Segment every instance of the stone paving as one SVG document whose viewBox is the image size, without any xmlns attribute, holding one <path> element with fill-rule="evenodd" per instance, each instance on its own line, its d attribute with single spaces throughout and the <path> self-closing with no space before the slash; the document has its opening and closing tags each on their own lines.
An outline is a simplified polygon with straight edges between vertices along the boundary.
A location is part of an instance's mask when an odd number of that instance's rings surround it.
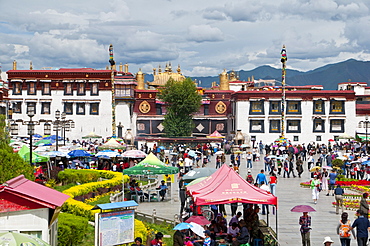
<svg viewBox="0 0 370 246">
<path fill-rule="evenodd" d="M 315 208 L 316 212 L 310 213 L 312 220 L 311 245 L 322 245 L 325 236 L 330 236 L 334 242 L 334 245 L 340 245 L 339 237 L 336 233 L 336 228 L 339 222 L 340 216 L 335 214 L 335 207 L 331 206 L 335 198 L 332 196 L 325 196 L 327 191 L 322 191 L 316 206 L 311 198 L 311 190 L 307 188 L 300 188 L 300 182 L 309 181 L 309 174 L 307 171 L 307 164 L 304 162 L 304 172 L 301 178 L 288 178 L 278 177 L 278 183 L 276 187 L 276 194 L 278 198 L 278 207 L 277 214 L 278 226 L 277 230 L 278 234 L 278 238 L 280 245 L 301 245 L 301 240 L 298 221 L 301 213 L 290 212 L 290 209 L 296 205 L 309 205 Z M 174 184 L 174 188 L 173 199 L 169 198 L 163 202 L 146 202 L 140 203 L 137 210 L 151 215 L 155 208 L 157 216 L 173 219 L 175 215 L 179 213 L 180 205 L 178 197 L 177 184 Z M 252 171 L 254 178 L 263 168 L 263 157 L 261 160 L 253 163 L 253 167 Z M 269 224 L 276 232 L 276 216 L 272 214 L 272 210 L 270 206 L 270 213 L 268 217 Z M 247 172 L 245 159 L 242 159 L 240 170 L 241 177 L 245 177 Z M 355 211 L 346 210 L 349 214 L 349 218 L 352 223 L 355 218 Z M 267 222 L 267 215 L 260 214 L 259 217 Z M 207 165 L 210 167 L 215 167 L 214 156 L 212 162 Z M 230 215 L 230 206 L 226 205 L 226 212 Z M 356 244 L 355 240 L 352 238 L 352 243 Z"/>
</svg>

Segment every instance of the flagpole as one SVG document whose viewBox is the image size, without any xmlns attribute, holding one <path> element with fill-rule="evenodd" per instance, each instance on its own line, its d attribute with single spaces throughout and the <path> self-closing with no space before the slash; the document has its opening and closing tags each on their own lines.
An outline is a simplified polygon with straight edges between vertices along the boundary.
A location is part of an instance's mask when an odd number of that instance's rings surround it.
<svg viewBox="0 0 370 246">
<path fill-rule="evenodd" d="M 281 119 L 281 138 L 284 138 L 285 136 L 285 116 L 286 98 L 285 89 L 286 81 L 285 83 L 286 77 L 286 63 L 287 59 L 285 45 L 283 45 L 283 47 L 281 51 L 281 55 L 282 71 L 282 100 Z"/>
</svg>

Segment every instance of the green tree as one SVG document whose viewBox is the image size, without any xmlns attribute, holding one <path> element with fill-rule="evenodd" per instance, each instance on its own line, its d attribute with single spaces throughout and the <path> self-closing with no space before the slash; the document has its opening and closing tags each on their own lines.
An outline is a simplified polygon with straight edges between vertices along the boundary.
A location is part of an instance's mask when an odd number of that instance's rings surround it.
<svg viewBox="0 0 370 246">
<path fill-rule="evenodd" d="M 9 144 L 9 138 L 8 134 L 6 130 L 6 123 L 4 115 L 0 115 L 0 184 L 1 184 L 8 180 L 18 176 L 24 174 L 27 179 L 34 180 L 33 168 L 30 164 L 25 162 L 17 153 L 14 153 L 13 148 Z"/>
<path fill-rule="evenodd" d="M 194 125 L 192 120 L 193 114 L 199 111 L 201 105 L 201 101 L 202 97 L 197 93 L 197 89 L 195 83 L 189 78 L 187 78 L 183 81 L 175 81 L 172 79 L 168 80 L 164 87 L 160 89 L 158 97 L 166 103 L 167 114 L 166 114 L 163 122 L 165 134 L 169 137 L 178 137 L 191 136 Z"/>
</svg>

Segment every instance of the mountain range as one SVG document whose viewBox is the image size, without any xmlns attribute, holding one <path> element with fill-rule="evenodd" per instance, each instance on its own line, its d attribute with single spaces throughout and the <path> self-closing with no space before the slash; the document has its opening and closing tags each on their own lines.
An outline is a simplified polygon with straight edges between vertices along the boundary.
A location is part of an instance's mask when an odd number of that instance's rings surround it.
<svg viewBox="0 0 370 246">
<path fill-rule="evenodd" d="M 359 61 L 354 59 L 350 59 L 345 61 L 333 64 L 326 65 L 306 72 L 299 71 L 297 70 L 287 69 L 286 74 L 286 84 L 290 86 L 299 85 L 297 86 L 308 85 L 322 85 L 325 90 L 336 90 L 338 83 L 351 81 L 352 82 L 363 82 L 370 83 L 370 61 Z M 248 77 L 254 76 L 254 79 L 274 79 L 281 82 L 281 69 L 274 68 L 270 66 L 264 65 L 248 71 L 241 70 L 239 71 L 235 71 L 240 80 L 248 81 Z M 193 77 L 191 78 L 201 82 L 200 86 L 206 88 L 211 87 L 212 82 L 215 81 L 219 84 L 219 76 L 209 76 L 207 77 Z"/>
<path fill-rule="evenodd" d="M 327 65 L 305 72 L 289 69 L 286 70 L 286 84 L 290 86 L 317 85 L 322 85 L 325 90 L 336 90 L 339 83 L 351 81 L 352 82 L 365 82 L 369 84 L 370 80 L 370 61 L 359 61 L 354 59 L 350 59 L 345 61 Z M 243 70 L 235 71 L 241 81 L 248 81 L 248 78 L 254 77 L 254 79 L 274 79 L 281 82 L 281 70 L 267 65 L 264 65 L 248 71 Z M 219 85 L 219 75 L 214 76 L 196 77 L 190 77 L 194 80 L 198 81 L 198 85 L 204 88 L 209 88 L 212 86 L 212 82 L 216 81 Z M 147 81 L 153 81 L 153 74 L 146 74 L 145 79 Z M 276 84 L 280 86 L 280 83 Z"/>
</svg>

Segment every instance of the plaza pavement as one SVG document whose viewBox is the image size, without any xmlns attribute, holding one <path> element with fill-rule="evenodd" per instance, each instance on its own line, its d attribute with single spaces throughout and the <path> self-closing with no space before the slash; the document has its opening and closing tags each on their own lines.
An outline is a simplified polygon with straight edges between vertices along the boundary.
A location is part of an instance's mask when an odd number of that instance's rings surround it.
<svg viewBox="0 0 370 246">
<path fill-rule="evenodd" d="M 311 245 L 322 245 L 325 236 L 330 236 L 334 242 L 334 245 L 340 245 L 339 237 L 336 233 L 336 228 L 339 222 L 341 211 L 338 216 L 335 213 L 335 207 L 331 206 L 335 196 L 325 196 L 327 191 L 322 191 L 316 206 L 311 198 L 311 190 L 307 188 L 301 188 L 300 183 L 309 180 L 309 172 L 307 172 L 307 165 L 305 161 L 304 166 L 304 172 L 301 178 L 288 178 L 278 177 L 278 183 L 276 187 L 276 194 L 278 198 L 278 238 L 280 245 L 301 245 L 301 240 L 298 221 L 301 213 L 290 212 L 290 209 L 296 205 L 309 205 L 315 208 L 316 212 L 310 213 L 312 220 Z M 165 202 L 144 202 L 139 204 L 137 211 L 151 214 L 155 208 L 157 216 L 174 220 L 175 214 L 179 214 L 180 206 L 177 187 L 177 182 L 174 185 L 175 190 L 172 201 L 169 197 Z M 254 177 L 263 169 L 263 155 L 261 160 L 253 163 L 252 173 Z M 272 210 L 270 206 L 269 224 L 276 232 L 276 217 L 272 214 Z M 247 172 L 245 159 L 242 159 L 240 169 L 241 176 L 245 178 Z M 353 222 L 355 218 L 355 211 L 344 210 L 349 213 L 349 219 Z M 209 167 L 215 167 L 215 159 L 213 157 L 211 162 L 206 165 Z M 267 221 L 267 215 L 259 214 L 259 218 Z M 226 205 L 226 211 L 228 215 L 230 214 L 230 206 Z M 238 211 L 243 210 L 240 203 Z M 352 243 L 356 244 L 355 240 L 352 237 Z M 230 216 L 226 217 L 229 222 Z"/>
</svg>

